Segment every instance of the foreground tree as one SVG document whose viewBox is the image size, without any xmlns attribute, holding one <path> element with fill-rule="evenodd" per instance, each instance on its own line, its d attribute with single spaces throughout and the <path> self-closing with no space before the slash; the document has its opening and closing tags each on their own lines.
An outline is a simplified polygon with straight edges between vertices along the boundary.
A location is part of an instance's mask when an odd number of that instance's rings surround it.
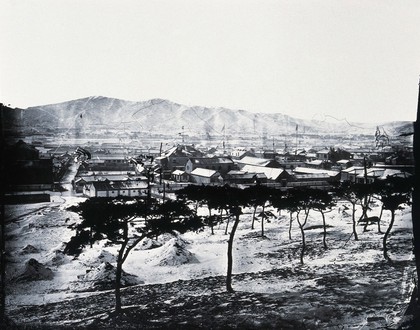
<svg viewBox="0 0 420 330">
<path fill-rule="evenodd" d="M 203 205 L 204 201 L 204 189 L 207 187 L 203 185 L 193 185 L 191 184 L 186 186 L 179 190 L 175 191 L 175 193 L 178 199 L 182 199 L 185 203 L 191 203 L 195 205 L 194 209 L 195 209 L 196 214 L 198 210 L 198 207 Z"/>
<path fill-rule="evenodd" d="M 206 205 L 208 209 L 208 216 L 203 219 L 211 229 L 212 236 L 214 233 L 214 226 L 220 222 L 222 218 L 222 213 L 226 206 L 224 194 L 226 189 L 223 187 L 217 186 L 193 185 L 189 185 L 177 191 L 176 192 L 177 198 L 183 200 L 187 204 L 191 203 L 195 204 L 195 213 L 197 214 L 198 206 L 202 206 Z M 219 215 L 212 214 L 212 210 L 219 210 Z"/>
<path fill-rule="evenodd" d="M 300 255 L 300 261 L 302 265 L 304 263 L 303 259 L 306 248 L 306 239 L 304 229 L 309 215 L 310 207 L 310 198 L 308 189 L 302 188 L 293 188 L 288 191 L 283 197 L 280 202 L 275 203 L 275 205 L 284 207 L 290 213 L 289 239 L 291 239 L 291 234 L 292 214 L 296 212 L 296 220 L 299 226 L 301 234 L 302 245 Z M 301 213 L 302 211 L 304 215 L 302 220 Z"/>
<path fill-rule="evenodd" d="M 233 293 L 234 291 L 232 285 L 232 281 L 233 259 L 233 253 L 232 255 L 234 237 L 240 220 L 240 215 L 242 214 L 242 210 L 240 206 L 234 206 L 231 210 L 231 216 L 233 216 L 235 220 L 230 233 L 228 241 L 227 260 L 227 271 L 226 284 L 226 288 L 228 292 Z"/>
<path fill-rule="evenodd" d="M 267 218 L 265 212 L 265 208 L 267 204 L 271 199 L 271 195 L 273 195 L 273 189 L 263 185 L 259 184 L 247 187 L 244 192 L 249 203 L 249 205 L 253 207 L 253 216 L 252 220 L 251 229 L 254 229 L 254 225 L 256 217 L 256 212 L 258 207 L 263 208 L 260 214 L 261 220 L 261 236 L 264 236 L 264 220 Z"/>
<path fill-rule="evenodd" d="M 242 213 L 242 207 L 248 205 L 248 199 L 249 195 L 244 193 L 244 190 L 231 187 L 228 185 L 218 187 L 202 186 L 198 188 L 188 186 L 177 193 L 178 197 L 183 198 L 184 202 L 188 203 L 187 199 L 192 199 L 199 204 L 199 198 L 207 204 L 209 208 L 216 208 L 221 211 L 225 208 L 227 216 L 227 223 L 225 231 L 225 234 L 228 234 L 228 228 L 230 217 L 234 219 L 233 225 L 229 234 L 227 253 L 227 265 L 226 288 L 228 292 L 234 292 L 232 285 L 233 257 L 233 247 L 234 239 L 240 220 L 240 216 Z M 204 218 L 203 222 L 213 221 L 213 215 L 209 211 L 209 216 Z M 199 197 L 193 193 L 199 191 Z"/>
<path fill-rule="evenodd" d="M 296 210 L 296 218 L 299 228 L 301 232 L 301 236 L 302 244 L 300 256 L 300 263 L 303 264 L 304 262 L 303 257 L 304 259 L 304 255 L 306 248 L 306 242 L 305 231 L 304 231 L 308 218 L 311 207 L 311 202 L 310 204 L 311 197 L 309 193 L 309 189 L 293 189 L 289 191 L 289 204 L 291 208 Z M 303 217 L 303 221 L 300 217 L 302 211 L 304 215 Z"/>
<path fill-rule="evenodd" d="M 274 192 L 270 197 L 271 199 L 270 201 L 272 206 L 276 209 L 280 216 L 282 210 L 289 210 L 289 240 L 291 240 L 291 236 L 292 222 L 293 221 L 292 214 L 294 210 L 288 209 L 288 205 L 289 201 L 287 197 L 287 193 L 280 190 L 275 190 L 275 194 Z"/>
<path fill-rule="evenodd" d="M 82 222 L 76 226 L 76 235 L 72 237 L 65 250 L 67 254 L 78 254 L 86 245 L 102 239 L 106 239 L 113 244 L 119 245 L 116 265 L 115 294 L 115 312 L 119 313 L 122 307 L 120 290 L 121 286 L 122 267 L 132 249 L 146 237 L 155 237 L 163 233 L 177 231 L 181 233 L 191 229 L 199 229 L 202 225 L 199 219 L 194 216 L 188 207 L 180 201 L 168 201 L 162 204 L 153 199 L 145 201 L 140 199 L 122 198 L 91 198 L 70 209 L 82 216 Z"/>
<path fill-rule="evenodd" d="M 228 243 L 227 258 L 227 267 L 226 288 L 228 292 L 234 292 L 232 285 L 233 256 L 232 252 L 233 250 L 233 243 L 236 231 L 240 221 L 240 216 L 242 213 L 242 207 L 248 205 L 246 196 L 243 189 L 235 188 L 225 185 L 223 194 L 225 201 L 227 207 L 229 207 L 229 215 L 234 218 L 234 222 L 231 231 L 229 235 Z"/>
<path fill-rule="evenodd" d="M 233 256 L 233 246 L 235 234 L 239 224 L 240 220 L 240 216 L 242 213 L 242 207 L 248 205 L 246 195 L 242 189 L 230 187 L 228 184 L 224 186 L 219 188 L 217 195 L 213 195 L 214 203 L 220 203 L 220 206 L 229 210 L 228 215 L 228 220 L 230 217 L 234 218 L 234 222 L 232 228 L 230 232 L 228 241 L 227 258 L 227 269 L 226 284 L 226 288 L 228 292 L 234 292 L 232 285 Z"/>
<path fill-rule="evenodd" d="M 212 236 L 214 233 L 214 226 L 221 222 L 223 209 L 226 208 L 223 195 L 225 191 L 224 187 L 216 186 L 204 186 L 203 189 L 202 197 L 207 205 L 209 213 L 209 216 L 205 218 L 206 223 L 211 229 Z M 219 210 L 220 213 L 218 217 L 217 215 L 211 213 L 212 208 L 214 210 Z"/>
<path fill-rule="evenodd" d="M 336 204 L 333 199 L 333 195 L 327 191 L 323 190 L 319 190 L 313 189 L 310 194 L 310 201 L 312 209 L 321 213 L 323 225 L 323 247 L 327 250 L 326 237 L 327 232 L 326 229 L 327 227 L 325 217 L 325 213 L 329 213 Z"/>
<path fill-rule="evenodd" d="M 387 261 L 391 261 L 391 260 L 388 254 L 387 240 L 389 236 L 395 221 L 395 212 L 400 209 L 402 209 L 404 204 L 409 204 L 411 199 L 412 185 L 412 180 L 407 178 L 395 177 L 387 177 L 387 179 L 382 181 L 377 181 L 376 185 L 378 190 L 379 198 L 381 200 L 383 209 L 385 210 L 389 210 L 391 214 L 390 222 L 386 231 L 383 237 L 383 256 Z"/>
<path fill-rule="evenodd" d="M 356 220 L 356 206 L 364 199 L 367 189 L 367 185 L 362 183 L 355 183 L 346 181 L 341 183 L 338 187 L 335 188 L 335 192 L 338 197 L 348 202 L 352 205 L 352 226 L 354 238 L 358 242 L 358 236 L 356 228 L 357 221 Z"/>
<path fill-rule="evenodd" d="M 297 209 L 298 203 L 299 201 L 295 198 L 291 192 L 293 190 L 290 190 L 286 192 L 284 192 L 277 190 L 277 193 L 272 195 L 271 198 L 271 202 L 272 206 L 278 210 L 279 213 L 282 210 L 288 211 L 289 215 L 289 228 L 288 232 L 289 236 L 289 240 L 293 239 L 292 238 L 291 233 L 292 229 L 293 217 L 293 213 L 297 212 L 298 208 Z"/>
</svg>

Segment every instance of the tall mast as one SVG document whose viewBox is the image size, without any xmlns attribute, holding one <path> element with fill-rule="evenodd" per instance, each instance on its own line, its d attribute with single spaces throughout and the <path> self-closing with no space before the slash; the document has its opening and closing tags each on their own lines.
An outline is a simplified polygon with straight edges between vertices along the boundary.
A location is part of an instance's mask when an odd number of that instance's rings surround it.
<svg viewBox="0 0 420 330">
<path fill-rule="evenodd" d="M 226 137 L 225 130 L 226 124 L 224 124 L 223 129 L 223 155 L 225 155 L 225 145 Z"/>
</svg>

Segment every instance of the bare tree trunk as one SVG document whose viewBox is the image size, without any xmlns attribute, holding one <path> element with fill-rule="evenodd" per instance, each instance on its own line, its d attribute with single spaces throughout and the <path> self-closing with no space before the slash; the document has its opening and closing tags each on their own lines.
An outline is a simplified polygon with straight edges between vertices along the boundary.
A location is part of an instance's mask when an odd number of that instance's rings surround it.
<svg viewBox="0 0 420 330">
<path fill-rule="evenodd" d="M 121 299 L 121 294 L 120 289 L 121 285 L 122 265 L 121 256 L 121 252 L 123 248 L 121 248 L 118 256 L 116 272 L 115 289 L 115 312 L 120 314 L 122 306 Z"/>
<path fill-rule="evenodd" d="M 356 241 L 358 241 L 358 237 L 356 229 L 356 222 L 355 218 L 356 208 L 356 204 L 352 202 L 352 216 L 353 228 L 353 232 L 355 240 Z"/>
<path fill-rule="evenodd" d="M 395 217 L 395 210 L 391 210 L 391 220 L 387 230 L 383 238 L 383 254 L 384 258 L 388 261 L 391 261 L 390 257 L 388 255 L 388 250 L 386 245 L 387 239 L 389 235 L 391 230 L 394 223 Z"/>
<path fill-rule="evenodd" d="M 306 248 L 306 241 L 305 237 L 304 228 L 305 224 L 306 224 L 309 213 L 309 211 L 305 212 L 305 219 L 303 223 L 300 222 L 299 216 L 299 212 L 298 212 L 296 217 L 298 222 L 301 233 L 302 243 L 302 247 L 300 255 L 300 263 L 303 264 L 305 264 L 304 263 L 303 259 Z"/>
<path fill-rule="evenodd" d="M 214 226 L 212 218 L 211 209 L 212 208 L 208 208 L 209 212 L 209 218 L 210 222 L 211 234 L 214 235 Z"/>
<path fill-rule="evenodd" d="M 228 216 L 225 230 L 225 234 L 226 236 L 228 232 L 228 228 L 230 220 L 230 216 Z"/>
<path fill-rule="evenodd" d="M 289 240 L 293 239 L 292 238 L 291 236 L 292 224 L 293 219 L 292 218 L 292 212 L 290 212 L 289 228 Z"/>
<path fill-rule="evenodd" d="M 326 230 L 326 226 L 325 215 L 323 211 L 320 211 L 322 216 L 323 222 L 323 245 L 324 249 L 327 249 L 328 248 L 326 242 L 326 234 L 327 234 Z"/>
<path fill-rule="evenodd" d="M 90 248 L 94 247 L 93 246 L 92 230 L 92 225 L 89 230 L 89 240 Z"/>
<path fill-rule="evenodd" d="M 368 207 L 370 203 L 371 198 L 366 196 L 364 202 L 363 206 L 362 204 L 363 213 L 362 217 L 366 218 L 368 217 L 367 214 Z M 367 231 L 368 221 L 366 221 L 364 227 L 363 231 L 365 232 Z"/>
<path fill-rule="evenodd" d="M 232 286 L 232 278 L 233 258 L 232 254 L 233 242 L 234 236 L 239 223 L 240 216 L 240 212 L 238 210 L 235 216 L 235 220 L 228 242 L 228 249 L 227 253 L 228 261 L 227 270 L 226 287 L 227 291 L 231 293 L 235 291 L 233 289 Z"/>
<path fill-rule="evenodd" d="M 263 207 L 261 219 L 261 236 L 264 237 L 264 227 L 265 211 L 265 205 L 263 205 Z"/>
<path fill-rule="evenodd" d="M 254 229 L 254 225 L 256 216 L 255 217 L 257 206 L 254 206 L 253 216 L 252 220 L 251 229 Z"/>
<path fill-rule="evenodd" d="M 223 209 L 221 208 L 219 213 L 219 217 L 218 221 L 220 221 L 219 224 L 223 221 Z M 218 228 L 220 228 L 219 225 Z"/>
<path fill-rule="evenodd" d="M 382 204 L 380 214 L 378 218 L 378 225 L 377 223 L 378 227 L 378 233 L 382 233 L 381 228 L 380 222 L 382 217 L 383 211 L 383 206 Z"/>
<path fill-rule="evenodd" d="M 261 237 L 264 237 L 264 216 L 262 216 L 261 219 Z"/>
<path fill-rule="evenodd" d="M 123 266 L 124 254 L 125 250 L 128 243 L 128 227 L 127 223 L 124 224 L 123 235 L 123 242 L 120 249 L 118 253 L 117 262 L 116 272 L 115 287 L 115 311 L 116 313 L 120 313 L 122 308 L 121 298 L 121 294 L 120 290 L 121 286 L 122 264 Z"/>
</svg>

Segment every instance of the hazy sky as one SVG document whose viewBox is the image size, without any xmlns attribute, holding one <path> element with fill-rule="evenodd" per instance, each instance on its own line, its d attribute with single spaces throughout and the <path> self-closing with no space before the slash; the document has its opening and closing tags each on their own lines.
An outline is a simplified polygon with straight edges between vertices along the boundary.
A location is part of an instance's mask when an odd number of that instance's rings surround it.
<svg viewBox="0 0 420 330">
<path fill-rule="evenodd" d="M 414 0 L 222 0 L 138 0 L 132 1 L 90 0 L 0 0 L 0 101 L 16 108 L 55 103 L 95 95 L 99 95 L 137 101 L 158 98 L 168 99 L 181 104 L 242 109 L 254 112 L 279 112 L 302 118 L 330 119 L 371 122 L 393 120 L 415 120 L 420 69 L 420 0 Z"/>
</svg>

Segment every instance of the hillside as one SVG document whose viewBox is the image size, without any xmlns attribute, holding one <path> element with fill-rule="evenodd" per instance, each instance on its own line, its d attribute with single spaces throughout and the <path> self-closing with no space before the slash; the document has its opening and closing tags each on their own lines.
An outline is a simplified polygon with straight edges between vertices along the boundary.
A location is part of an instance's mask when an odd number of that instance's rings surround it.
<svg viewBox="0 0 420 330">
<path fill-rule="evenodd" d="M 381 126 L 391 136 L 410 131 L 412 123 L 408 122 L 396 122 L 371 124 L 361 123 L 350 123 L 343 119 L 314 120 L 294 118 L 280 113 L 271 114 L 267 113 L 253 113 L 243 110 L 235 110 L 223 108 L 211 108 L 181 105 L 167 100 L 158 99 L 136 102 L 98 96 L 95 96 L 56 104 L 39 106 L 13 110 L 13 116 L 8 115 L 9 121 L 8 126 L 42 133 L 59 129 L 73 130 L 80 133 L 90 132 L 98 129 L 121 130 L 128 130 L 132 132 L 154 133 L 170 135 L 177 135 L 184 129 L 184 134 L 197 135 L 214 135 L 219 136 L 224 134 L 234 136 L 246 135 L 273 136 L 284 134 L 295 134 L 297 124 L 300 132 L 315 134 L 347 134 L 351 135 L 362 134 L 374 135 L 376 126 Z"/>
<path fill-rule="evenodd" d="M 360 241 L 355 241 L 352 236 L 351 215 L 341 202 L 338 209 L 326 214 L 328 226 L 327 249 L 322 248 L 321 229 L 315 227 L 321 223 L 320 215 L 314 211 L 310 214 L 306 231 L 307 243 L 304 266 L 299 263 L 300 235 L 295 220 L 292 229 L 292 239 L 288 237 L 289 215 L 285 212 L 266 223 L 264 238 L 259 229 L 251 229 L 252 209 L 245 209 L 234 241 L 234 294 L 226 294 L 225 285 L 227 239 L 224 223 L 215 227 L 215 235 L 211 235 L 209 228 L 201 232 L 186 233 L 176 239 L 165 235 L 158 241 L 162 244 L 153 248 L 148 244 L 142 244 L 131 252 L 124 267 L 125 271 L 137 278 L 139 284 L 123 289 L 124 314 L 120 316 L 110 315 L 114 301 L 113 291 L 109 291 L 109 277 L 103 276 L 107 263 L 115 264 L 117 247 L 107 245 L 105 240 L 88 247 L 76 258 L 62 254 L 63 244 L 74 234 L 70 225 L 78 221 L 77 214 L 68 211 L 67 207 L 81 201 L 80 197 L 57 193 L 52 203 L 12 206 L 6 207 L 8 264 L 7 303 L 7 315 L 22 329 L 90 328 L 95 329 L 181 328 L 316 329 L 324 328 L 397 329 L 402 324 L 413 286 L 414 264 L 411 248 L 412 227 L 410 208 L 399 210 L 389 243 L 392 263 L 384 262 L 381 249 L 382 235 L 371 225 L 365 233 L 359 225 Z M 48 278 L 34 278 L 34 273 L 24 279 L 21 275 L 29 261 L 35 259 L 50 269 Z M 389 212 L 383 212 L 383 229 L 390 221 Z M 378 215 L 380 207 L 376 203 L 370 212 Z"/>
</svg>

